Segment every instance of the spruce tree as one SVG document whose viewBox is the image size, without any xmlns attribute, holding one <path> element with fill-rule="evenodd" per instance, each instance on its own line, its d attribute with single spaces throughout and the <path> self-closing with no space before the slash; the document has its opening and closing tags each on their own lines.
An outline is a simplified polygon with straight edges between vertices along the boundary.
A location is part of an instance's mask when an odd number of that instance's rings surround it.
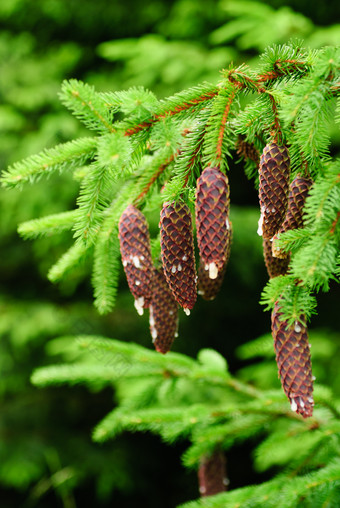
<svg viewBox="0 0 340 508">
<path fill-rule="evenodd" d="M 223 223 L 215 218 L 219 187 L 212 171 L 212 185 L 197 206 L 197 181 L 206 168 L 216 168 L 215 173 L 227 176 L 231 159 L 242 157 L 247 175 L 259 189 L 259 233 L 264 235 L 267 267 L 269 262 L 268 243 L 275 234 L 275 249 L 287 254 L 284 269 L 273 270 L 262 295 L 262 303 L 271 311 L 275 352 L 283 389 L 251 384 L 230 373 L 225 359 L 215 351 L 204 348 L 195 359 L 168 351 L 174 338 L 174 330 L 166 340 L 167 346 L 153 351 L 134 344 L 91 335 L 72 338 L 78 347 L 97 352 L 98 361 L 51 366 L 38 369 L 31 379 L 38 386 L 83 383 L 88 386 L 115 386 L 119 405 L 98 424 L 93 433 L 94 440 L 101 443 L 125 431 L 149 431 L 159 435 L 168 443 L 185 436 L 191 443 L 183 458 L 185 466 L 197 468 L 201 479 L 208 459 L 221 477 L 221 467 L 214 465 L 214 456 L 224 465 L 223 454 L 236 443 L 258 437 L 255 463 L 262 471 L 276 465 L 276 473 L 268 482 L 226 492 L 222 478 L 215 478 L 221 491 L 188 504 L 186 508 L 238 506 L 338 506 L 340 502 L 340 403 L 328 389 L 320 385 L 312 386 L 311 358 L 307 338 L 307 324 L 316 310 L 316 292 L 329 290 L 330 282 L 339 277 L 340 161 L 330 153 L 331 120 L 340 121 L 340 49 L 331 47 L 316 51 L 303 50 L 297 43 L 267 48 L 256 70 L 243 65 L 222 70 L 219 84 L 204 83 L 159 101 L 153 93 L 140 87 L 120 92 L 98 93 L 92 87 L 76 80 L 64 81 L 60 96 L 62 103 L 95 135 L 59 145 L 11 166 L 1 177 L 4 187 L 17 187 L 57 171 L 72 171 L 83 168 L 76 209 L 21 224 L 18 231 L 27 238 L 69 230 L 74 231 L 74 242 L 50 270 L 49 277 L 52 282 L 61 280 L 85 258 L 93 257 L 92 281 L 95 307 L 103 314 L 111 311 L 116 300 L 121 256 L 133 275 L 129 283 L 139 288 L 147 279 L 149 292 L 151 277 L 163 267 L 166 281 L 174 299 L 187 311 L 195 304 L 197 284 L 194 257 L 192 220 L 196 205 L 196 217 L 203 217 L 211 234 L 208 267 L 203 267 L 213 281 L 224 271 L 230 248 L 228 209 L 218 213 L 228 218 Z M 302 222 L 292 228 L 286 227 L 289 185 L 298 175 L 313 182 L 301 213 Z M 146 247 L 147 227 L 144 218 L 150 210 L 159 210 L 161 230 Z M 240 351 L 248 356 L 269 355 L 265 340 Z M 127 209 L 135 212 L 131 229 L 121 231 Z M 177 306 L 171 301 L 172 325 L 177 330 Z M 152 255 L 153 262 L 144 263 L 141 246 Z M 155 342 L 157 333 L 151 314 L 150 327 Z M 158 321 L 163 335 L 166 321 Z M 123 253 L 122 236 L 129 250 Z M 133 297 L 147 298 L 136 290 Z"/>
</svg>

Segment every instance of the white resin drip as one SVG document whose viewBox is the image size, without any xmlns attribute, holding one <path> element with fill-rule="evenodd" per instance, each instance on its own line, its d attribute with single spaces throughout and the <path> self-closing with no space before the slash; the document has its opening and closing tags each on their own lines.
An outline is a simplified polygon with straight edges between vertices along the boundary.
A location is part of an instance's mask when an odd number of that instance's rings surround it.
<svg viewBox="0 0 340 508">
<path fill-rule="evenodd" d="M 134 265 L 137 269 L 140 269 L 141 268 L 140 259 L 138 256 L 133 256 L 132 259 L 132 261 Z"/>
<path fill-rule="evenodd" d="M 135 283 L 136 286 L 140 286 L 141 282 L 142 281 L 136 280 Z"/>
<path fill-rule="evenodd" d="M 297 410 L 297 405 L 294 399 L 291 399 L 291 410 L 294 412 L 298 411 Z"/>
<path fill-rule="evenodd" d="M 228 218 L 227 218 L 225 222 L 226 228 L 228 231 L 230 228 L 230 224 Z"/>
<path fill-rule="evenodd" d="M 198 290 L 198 294 L 201 296 L 205 294 L 204 290 Z"/>
<path fill-rule="evenodd" d="M 174 337 L 177 338 L 178 336 L 178 332 L 175 332 Z"/>
<path fill-rule="evenodd" d="M 150 304 L 149 311 L 149 321 L 150 327 L 153 327 L 155 324 L 153 313 L 153 308 Z"/>
<path fill-rule="evenodd" d="M 136 299 L 135 300 L 134 305 L 137 311 L 137 312 L 140 316 L 143 315 L 144 310 L 143 305 L 144 307 L 144 297 L 142 296 Z"/>
<path fill-rule="evenodd" d="M 299 325 L 298 321 L 295 321 L 295 324 L 294 329 L 296 333 L 300 333 L 302 329 L 301 328 Z"/>
<path fill-rule="evenodd" d="M 183 255 L 182 259 L 183 261 L 187 261 L 188 259 L 186 255 Z"/>
<path fill-rule="evenodd" d="M 186 315 L 189 316 L 190 314 L 190 310 L 187 308 L 185 308 L 183 309 Z"/>
<path fill-rule="evenodd" d="M 149 318 L 150 330 L 152 338 L 152 342 L 154 343 L 157 338 L 157 331 L 155 326 L 155 322 L 153 312 L 153 308 L 151 305 L 149 308 Z"/>
<path fill-rule="evenodd" d="M 124 259 L 122 263 L 124 268 L 125 267 L 126 267 L 128 263 L 128 261 Z"/>
<path fill-rule="evenodd" d="M 177 270 L 180 271 L 182 270 L 182 265 L 180 264 L 178 264 Z"/>
<path fill-rule="evenodd" d="M 263 224 L 263 222 L 264 216 L 262 212 L 259 220 L 258 223 L 257 235 L 262 236 L 263 232 L 263 228 L 262 230 Z"/>
<path fill-rule="evenodd" d="M 215 263 L 213 262 L 208 265 L 209 273 L 209 278 L 212 279 L 216 279 L 218 275 L 218 269 Z"/>
<path fill-rule="evenodd" d="M 171 272 L 174 274 L 176 271 L 176 267 L 174 264 L 171 269 Z"/>
</svg>

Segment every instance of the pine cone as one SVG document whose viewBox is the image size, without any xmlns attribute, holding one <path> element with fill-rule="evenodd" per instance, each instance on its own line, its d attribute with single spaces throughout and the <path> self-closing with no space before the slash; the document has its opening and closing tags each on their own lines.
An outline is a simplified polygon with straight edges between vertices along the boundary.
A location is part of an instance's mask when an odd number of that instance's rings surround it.
<svg viewBox="0 0 340 508">
<path fill-rule="evenodd" d="M 230 228 L 229 243 L 228 241 L 227 249 L 225 254 L 226 260 L 224 264 L 222 269 L 218 273 L 217 278 L 213 279 L 209 276 L 209 271 L 206 267 L 205 263 L 200 259 L 199 267 L 198 272 L 198 293 L 203 299 L 208 301 L 214 299 L 217 295 L 222 285 L 228 262 L 230 254 L 230 250 L 232 237 L 232 224 L 229 219 Z"/>
<path fill-rule="evenodd" d="M 139 314 L 143 315 L 143 308 L 147 308 L 151 302 L 152 292 L 153 267 L 152 263 L 150 241 L 148 225 L 144 216 L 134 205 L 129 205 L 125 210 L 122 215 L 119 222 L 119 236 L 122 261 L 130 290 L 135 299 L 135 306 Z"/>
<path fill-rule="evenodd" d="M 259 153 L 254 144 L 246 141 L 244 137 L 243 136 L 239 136 L 237 141 L 236 144 L 236 153 L 240 156 L 244 157 L 245 160 L 249 159 L 257 163 L 258 163 L 260 158 Z"/>
<path fill-rule="evenodd" d="M 280 320 L 282 315 L 279 310 L 277 303 L 272 313 L 272 333 L 274 341 L 274 346 L 276 354 L 276 360 L 283 389 L 290 401 L 292 410 L 300 414 L 305 418 L 312 416 L 314 403 L 313 398 L 313 382 L 311 361 L 310 348 L 305 320 L 303 316 L 295 322 L 294 326 L 288 326 L 287 322 Z"/>
<path fill-rule="evenodd" d="M 199 490 L 202 497 L 211 496 L 225 491 L 228 483 L 226 476 L 226 462 L 224 453 L 219 450 L 210 455 L 205 457 L 201 460 L 198 472 Z"/>
<path fill-rule="evenodd" d="M 259 222 L 258 234 L 263 236 L 266 239 L 271 239 L 279 229 L 285 217 L 288 201 L 289 182 L 290 170 L 290 161 L 288 152 L 286 147 L 277 145 L 276 143 L 269 143 L 264 149 L 260 160 L 259 175 L 259 199 L 261 211 L 261 216 Z"/>
<path fill-rule="evenodd" d="M 207 167 L 202 173 L 197 181 L 196 200 L 196 224 L 198 245 L 201 259 L 209 273 L 209 277 L 213 279 L 217 278 L 218 274 L 223 268 L 226 262 L 226 256 L 231 233 L 229 219 L 229 190 L 228 179 L 219 169 L 215 168 Z"/>
<path fill-rule="evenodd" d="M 269 277 L 272 278 L 276 277 L 280 275 L 285 275 L 287 272 L 290 260 L 290 256 L 289 254 L 284 258 L 281 259 L 276 257 L 273 257 L 272 252 L 272 244 L 271 240 L 263 239 L 263 251 L 265 263 Z"/>
<path fill-rule="evenodd" d="M 286 257 L 287 253 L 280 250 L 275 245 L 278 235 L 287 231 L 303 227 L 303 214 L 305 202 L 308 196 L 310 188 L 313 183 L 311 179 L 302 177 L 299 175 L 291 182 L 288 200 L 288 210 L 285 219 L 276 235 L 273 236 L 272 249 L 273 256 L 280 258 Z"/>
<path fill-rule="evenodd" d="M 154 273 L 152 300 L 149 309 L 149 313 L 150 330 L 154 345 L 156 350 L 164 354 L 170 351 L 173 341 L 177 335 L 178 327 L 178 305 L 173 296 L 169 288 L 164 275 L 163 270 L 156 270 L 155 268 Z"/>
<path fill-rule="evenodd" d="M 186 313 L 189 314 L 195 303 L 197 297 L 196 290 L 196 274 L 193 237 L 192 222 L 190 211 L 187 205 L 179 202 L 177 203 L 164 203 L 160 217 L 161 239 L 161 250 L 164 273 L 168 284 L 176 301 L 181 305 Z"/>
</svg>

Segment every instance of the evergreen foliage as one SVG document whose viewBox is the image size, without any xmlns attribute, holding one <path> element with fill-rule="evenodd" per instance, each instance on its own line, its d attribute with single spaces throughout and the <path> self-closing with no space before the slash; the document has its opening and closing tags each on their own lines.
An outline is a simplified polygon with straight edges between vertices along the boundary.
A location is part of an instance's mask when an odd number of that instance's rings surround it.
<svg viewBox="0 0 340 508">
<path fill-rule="evenodd" d="M 115 303 L 119 278 L 118 220 L 128 204 L 138 205 L 151 214 L 165 199 L 180 200 L 193 207 L 195 179 L 206 165 L 216 165 L 225 173 L 237 151 L 239 136 L 260 152 L 271 140 L 288 146 L 292 160 L 292 178 L 299 172 L 314 179 L 314 185 L 306 203 L 304 228 L 282 234 L 278 240 L 279 248 L 292 253 L 287 275 L 276 277 L 267 284 L 262 299 L 270 310 L 278 303 L 284 320 L 293 325 L 303 315 L 309 318 L 316 312 L 315 291 L 327 291 L 339 274 L 340 164 L 330 153 L 330 124 L 336 115 L 336 97 L 339 92 L 340 50 L 332 47 L 317 51 L 305 51 L 294 43 L 266 49 L 256 70 L 243 66 L 224 70 L 218 84 L 204 83 L 158 101 L 154 95 L 138 87 L 117 93 L 99 93 L 92 87 L 76 80 L 64 81 L 60 99 L 81 122 L 98 136 L 69 142 L 10 166 L 1 179 L 4 186 L 15 187 L 54 171 L 79 170 L 80 188 L 76 209 L 25 222 L 18 228 L 21 235 L 29 239 L 73 229 L 75 242 L 50 270 L 48 277 L 53 282 L 59 281 L 88 257 L 93 256 L 92 282 L 96 308 L 103 314 L 111 311 Z M 165 357 L 137 345 L 94 336 L 66 338 L 89 353 L 83 361 L 37 369 L 31 381 L 40 386 L 83 383 L 92 389 L 115 388 L 117 407 L 98 424 L 93 433 L 94 441 L 103 442 L 125 431 L 153 432 L 169 443 L 183 437 L 191 443 L 182 460 L 187 467 L 197 468 L 202 458 L 218 449 L 226 451 L 236 444 L 257 437 L 262 440 L 255 450 L 255 465 L 259 471 L 278 468 L 279 474 L 267 482 L 187 504 L 186 508 L 237 506 L 274 506 L 313 506 L 314 501 L 331 505 L 339 501 L 340 467 L 339 463 L 340 395 L 317 384 L 315 391 L 316 414 L 307 422 L 291 412 L 283 394 L 273 386 L 257 387 L 231 374 L 223 357 L 215 351 L 204 348 L 195 360 L 183 355 L 170 353 Z M 256 160 L 247 166 L 247 175 L 256 181 Z M 153 253 L 157 257 L 159 240 L 154 234 Z"/>
</svg>

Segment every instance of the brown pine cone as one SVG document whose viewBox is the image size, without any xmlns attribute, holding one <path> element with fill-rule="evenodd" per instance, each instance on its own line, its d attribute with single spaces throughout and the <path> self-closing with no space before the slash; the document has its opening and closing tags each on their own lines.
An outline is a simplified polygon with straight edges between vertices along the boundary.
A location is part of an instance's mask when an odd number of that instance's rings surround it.
<svg viewBox="0 0 340 508">
<path fill-rule="evenodd" d="M 199 487 L 199 491 L 202 497 L 211 496 L 226 491 L 226 485 L 229 483 L 226 477 L 226 462 L 224 452 L 217 450 L 209 456 L 206 456 L 201 460 L 198 472 Z"/>
<path fill-rule="evenodd" d="M 286 147 L 280 146 L 273 142 L 265 146 L 260 160 L 259 173 L 259 199 L 261 211 L 261 216 L 259 222 L 258 234 L 263 236 L 266 239 L 271 239 L 279 229 L 285 217 L 288 201 L 289 182 L 290 170 L 290 161 L 288 151 Z"/>
<path fill-rule="evenodd" d="M 249 159 L 257 163 L 258 163 L 260 158 L 259 153 L 254 144 L 246 141 L 244 137 L 243 136 L 239 136 L 237 141 L 236 144 L 236 153 L 241 156 L 245 159 Z"/>
<path fill-rule="evenodd" d="M 161 250 L 164 273 L 168 284 L 176 301 L 182 306 L 187 315 L 189 314 L 195 303 L 197 297 L 196 290 L 196 273 L 192 225 L 192 221 L 190 211 L 187 205 L 181 202 L 168 202 L 163 205 L 160 217 L 161 239 Z"/>
<path fill-rule="evenodd" d="M 130 291 L 135 299 L 135 306 L 139 314 L 143 315 L 143 309 L 148 307 L 151 301 L 152 293 L 153 266 L 152 262 L 149 232 L 147 221 L 142 213 L 134 205 L 129 205 L 125 210 L 122 215 L 119 222 L 119 236 L 122 261 Z"/>
<path fill-rule="evenodd" d="M 279 258 L 283 258 L 287 256 L 287 253 L 280 250 L 275 245 L 278 235 L 287 231 L 303 227 L 303 215 L 306 198 L 308 197 L 309 191 L 313 183 L 311 179 L 302 177 L 299 174 L 292 182 L 290 185 L 290 190 L 288 200 L 288 207 L 284 222 L 282 224 L 277 234 L 273 236 L 272 249 L 273 256 Z"/>
<path fill-rule="evenodd" d="M 201 259 L 209 273 L 210 279 L 216 279 L 226 263 L 226 256 L 231 233 L 229 218 L 229 186 L 227 177 L 219 169 L 208 166 L 197 180 L 196 199 L 196 222 L 198 246 Z"/>
<path fill-rule="evenodd" d="M 178 305 L 173 296 L 168 286 L 162 269 L 157 271 L 155 268 L 154 273 L 152 299 L 149 308 L 149 319 L 151 336 L 156 350 L 163 354 L 164 354 L 170 351 L 172 344 L 178 333 Z"/>
<path fill-rule="evenodd" d="M 277 258 L 272 255 L 272 244 L 271 240 L 263 239 L 263 252 L 265 263 L 269 277 L 272 278 L 276 277 L 280 275 L 285 275 L 287 272 L 290 260 L 290 255 L 288 255 L 284 258 Z"/>
<path fill-rule="evenodd" d="M 306 418 L 312 416 L 314 403 L 313 398 L 313 382 L 311 361 L 310 348 L 305 320 L 303 316 L 292 326 L 288 326 L 287 321 L 281 321 L 281 314 L 277 303 L 272 313 L 272 333 L 273 337 L 279 376 L 284 391 L 291 403 L 291 409 Z"/>
<path fill-rule="evenodd" d="M 217 278 L 213 279 L 209 276 L 209 271 L 206 267 L 205 262 L 204 264 L 200 258 L 198 273 L 198 293 L 203 299 L 208 301 L 214 299 L 217 295 L 222 285 L 228 262 L 230 254 L 230 250 L 232 237 L 232 224 L 229 219 L 230 229 L 230 234 L 226 252 L 225 256 L 226 260 L 222 269 L 218 273 Z"/>
</svg>

